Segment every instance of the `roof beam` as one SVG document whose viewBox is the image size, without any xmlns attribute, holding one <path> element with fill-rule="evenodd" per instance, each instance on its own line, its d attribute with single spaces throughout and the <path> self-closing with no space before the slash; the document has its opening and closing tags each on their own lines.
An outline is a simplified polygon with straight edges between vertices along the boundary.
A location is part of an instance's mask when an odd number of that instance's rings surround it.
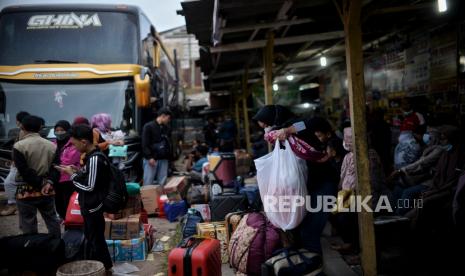
<svg viewBox="0 0 465 276">
<path fill-rule="evenodd" d="M 236 70 L 232 71 L 224 72 L 213 74 L 208 77 L 210 79 L 216 79 L 229 77 L 233 77 L 238 75 L 242 75 L 245 73 L 245 69 L 239 69 L 241 70 Z M 259 68 L 249 69 L 248 72 L 249 74 L 254 73 L 259 73 L 264 70 L 260 66 Z"/>
<path fill-rule="evenodd" d="M 312 41 L 319 41 L 335 39 L 342 38 L 344 37 L 344 31 L 333 31 L 333 32 L 296 36 L 291 37 L 279 38 L 275 40 L 275 46 L 293 44 L 302 43 Z M 222 45 L 210 48 L 211 53 L 228 52 L 246 50 L 250 49 L 263 48 L 266 44 L 266 40 L 259 40 L 257 41 L 251 41 Z"/>
<path fill-rule="evenodd" d="M 210 87 L 213 88 L 219 88 L 227 86 L 231 86 L 236 84 L 240 81 L 230 81 L 228 82 L 212 83 Z M 260 81 L 262 81 L 262 78 L 256 78 L 254 79 L 248 79 L 247 83 L 250 84 L 250 83 L 254 83 Z"/>
<path fill-rule="evenodd" d="M 320 66 L 320 60 L 318 59 L 311 59 L 313 60 L 300 62 L 292 63 L 288 64 L 285 68 L 286 69 L 292 69 L 309 67 L 316 66 Z M 338 62 L 345 60 L 341 57 L 328 57 L 328 65 Z"/>
<path fill-rule="evenodd" d="M 296 25 L 308 23 L 312 22 L 315 20 L 308 18 L 302 18 L 304 19 L 286 20 L 279 21 L 267 23 L 250 24 L 241 26 L 223 28 L 222 30 L 223 34 L 233 33 L 238 32 L 249 31 L 257 29 L 274 28 L 276 28 L 286 26 Z"/>
<path fill-rule="evenodd" d="M 281 7 L 277 15 L 277 20 L 281 20 L 289 18 L 287 16 L 288 11 L 290 10 L 293 5 L 293 0 L 285 0 L 285 1 Z"/>
<path fill-rule="evenodd" d="M 392 7 L 388 7 L 374 10 L 370 12 L 368 12 L 368 16 L 380 15 L 384 14 L 395 13 L 405 12 L 429 9 L 433 8 L 435 5 L 435 3 L 424 3 L 422 4 L 412 5 L 408 5 Z"/>
<path fill-rule="evenodd" d="M 312 59 L 312 60 L 300 62 L 291 63 L 287 65 L 286 65 L 284 69 L 292 69 L 309 67 L 320 66 L 320 62 L 319 59 Z M 210 80 L 237 76 L 239 75 L 243 75 L 245 73 L 245 69 L 239 69 L 241 70 L 237 70 L 224 72 L 213 74 L 207 77 L 210 79 Z M 328 63 L 331 64 L 345 60 L 341 57 L 328 57 Z M 260 73 L 264 70 L 263 69 L 262 67 L 256 67 L 258 68 L 253 68 L 248 70 L 248 74 L 255 73 Z"/>
</svg>

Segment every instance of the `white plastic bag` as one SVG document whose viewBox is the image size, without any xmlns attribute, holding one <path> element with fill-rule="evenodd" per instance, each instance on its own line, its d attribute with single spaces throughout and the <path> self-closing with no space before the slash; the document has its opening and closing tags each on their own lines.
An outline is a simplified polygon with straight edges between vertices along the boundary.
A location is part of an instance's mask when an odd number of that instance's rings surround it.
<svg viewBox="0 0 465 276">
<path fill-rule="evenodd" d="M 280 142 L 277 139 L 273 152 L 254 160 L 257 171 L 257 180 L 260 192 L 261 199 L 264 204 L 266 215 L 272 224 L 284 230 L 289 230 L 298 226 L 304 218 L 306 213 L 305 198 L 307 195 L 307 190 L 306 186 L 308 174 L 307 167 L 305 160 L 298 158 L 292 150 L 288 141 L 284 141 L 284 150 L 280 146 Z"/>
</svg>

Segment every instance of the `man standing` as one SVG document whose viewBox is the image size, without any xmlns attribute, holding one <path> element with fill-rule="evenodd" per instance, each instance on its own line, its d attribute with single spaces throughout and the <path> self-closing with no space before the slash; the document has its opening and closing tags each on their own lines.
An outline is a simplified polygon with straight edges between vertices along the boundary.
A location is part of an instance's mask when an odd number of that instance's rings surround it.
<svg viewBox="0 0 465 276">
<path fill-rule="evenodd" d="M 169 159 L 171 154 L 167 126 L 171 119 L 172 112 L 167 109 L 163 108 L 157 112 L 157 116 L 155 120 L 144 125 L 142 137 L 142 143 L 144 159 L 144 174 L 143 179 L 144 185 L 152 185 L 155 178 L 156 179 L 156 183 L 163 186 L 165 184 L 168 174 Z"/>
<path fill-rule="evenodd" d="M 215 146 L 216 148 L 217 140 L 217 130 L 216 125 L 213 119 L 214 118 L 210 118 L 209 117 L 208 122 L 204 127 L 204 132 L 205 140 L 210 150 L 212 150 Z"/>
<path fill-rule="evenodd" d="M 53 143 L 40 137 L 39 133 L 42 123 L 40 118 L 35 116 L 27 116 L 21 122 L 21 128 L 24 135 L 21 140 L 14 144 L 13 151 L 13 161 L 18 171 L 16 178 L 18 184 L 17 191 L 17 206 L 19 213 L 20 228 L 24 234 L 33 234 L 38 233 L 37 218 L 37 209 L 41 214 L 50 233 L 57 237 L 61 237 L 60 224 L 55 208 L 53 185 L 52 179 L 57 179 L 57 171 L 52 168 L 52 163 L 55 156 L 56 148 Z"/>
<path fill-rule="evenodd" d="M 15 179 L 16 179 L 17 169 L 13 163 L 7 176 L 4 182 L 4 187 L 8 200 L 7 206 L 0 213 L 1 216 L 6 216 L 13 215 L 17 211 L 16 202 L 16 191 L 17 189 Z M 11 129 L 8 134 L 8 137 L 11 138 L 13 144 L 18 141 L 22 138 L 23 134 L 21 130 L 21 121 L 26 117 L 30 115 L 30 114 L 24 111 L 22 111 L 16 114 L 16 124 L 18 128 Z"/>
<path fill-rule="evenodd" d="M 93 143 L 93 130 L 89 126 L 83 125 L 77 125 L 72 127 L 71 134 L 71 142 L 80 152 L 86 154 L 84 167 L 79 170 L 74 166 L 57 166 L 58 169 L 70 175 L 74 185 L 78 189 L 79 195 L 78 199 L 81 211 L 84 221 L 84 234 L 87 241 L 87 250 L 86 255 L 88 259 L 95 260 L 102 262 L 108 271 L 112 266 L 112 262 L 105 239 L 104 233 L 105 229 L 105 222 L 103 214 L 103 202 L 108 192 L 108 188 L 111 177 L 110 165 L 105 157 Z"/>
</svg>

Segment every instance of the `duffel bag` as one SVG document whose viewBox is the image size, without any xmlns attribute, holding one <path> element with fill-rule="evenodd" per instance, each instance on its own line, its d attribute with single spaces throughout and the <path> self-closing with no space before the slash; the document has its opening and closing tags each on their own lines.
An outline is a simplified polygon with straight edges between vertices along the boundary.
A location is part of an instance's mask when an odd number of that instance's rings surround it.
<svg viewBox="0 0 465 276">
<path fill-rule="evenodd" d="M 63 240 L 50 234 L 25 234 L 21 235 L 4 237 L 0 239 L 0 267 L 7 268 L 12 271 L 51 271 L 57 268 L 64 262 L 65 248 Z"/>
<path fill-rule="evenodd" d="M 305 249 L 282 249 L 276 252 L 275 251 L 275 256 L 266 261 L 262 266 L 262 276 L 276 276 L 299 275 L 311 276 L 322 275 L 322 267 L 323 265 L 321 256 L 319 254 L 310 252 Z"/>
<path fill-rule="evenodd" d="M 271 224 L 270 222 L 263 213 L 256 212 L 254 213 L 249 213 L 242 218 L 234 233 L 233 233 L 228 246 L 229 260 L 231 267 L 240 273 L 244 273 L 250 276 L 261 274 L 261 264 L 270 258 L 276 250 L 280 249 L 282 246 L 280 238 L 280 230 Z"/>
<path fill-rule="evenodd" d="M 227 241 L 229 244 L 229 239 L 230 241 L 232 235 L 238 226 L 243 217 L 248 213 L 244 211 L 237 211 L 239 212 L 235 212 L 227 214 L 225 218 L 226 225 L 226 229 Z"/>
</svg>

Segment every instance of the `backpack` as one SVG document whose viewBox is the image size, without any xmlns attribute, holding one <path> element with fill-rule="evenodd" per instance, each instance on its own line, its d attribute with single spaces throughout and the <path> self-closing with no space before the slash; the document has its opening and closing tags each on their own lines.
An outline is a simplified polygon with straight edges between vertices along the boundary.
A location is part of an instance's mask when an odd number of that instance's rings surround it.
<svg viewBox="0 0 465 276">
<path fill-rule="evenodd" d="M 189 210 L 188 208 L 188 212 L 184 217 L 182 221 L 182 237 L 183 239 L 188 238 L 196 234 L 197 232 L 197 223 L 203 223 L 204 221 L 200 212 L 195 209 L 190 208 Z"/>
<path fill-rule="evenodd" d="M 108 213 L 116 213 L 125 208 L 128 201 L 129 196 L 127 191 L 125 177 L 122 171 L 120 171 L 117 167 L 113 165 L 105 154 L 98 152 L 98 154 L 104 158 L 109 167 L 111 177 L 109 185 L 107 194 L 103 202 L 103 210 Z"/>
<path fill-rule="evenodd" d="M 161 135 L 161 141 L 157 143 L 153 144 L 151 148 L 156 160 L 159 160 L 170 159 L 171 155 L 171 148 L 169 140 L 167 136 L 165 135 Z"/>
</svg>

